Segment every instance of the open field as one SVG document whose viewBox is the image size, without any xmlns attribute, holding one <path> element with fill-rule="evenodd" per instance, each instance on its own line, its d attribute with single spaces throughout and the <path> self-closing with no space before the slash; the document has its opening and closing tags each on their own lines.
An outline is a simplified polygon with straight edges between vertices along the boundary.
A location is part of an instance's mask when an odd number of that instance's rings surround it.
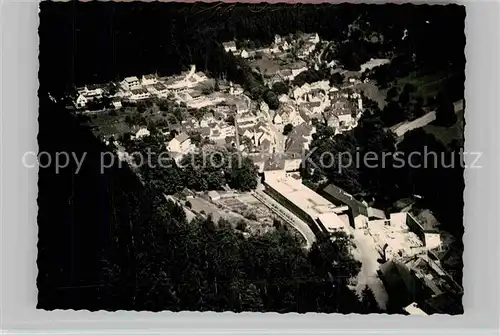
<svg viewBox="0 0 500 335">
<path fill-rule="evenodd" d="M 371 81 L 370 82 L 358 84 L 359 85 L 354 86 L 354 88 L 362 91 L 365 96 L 372 100 L 376 102 L 381 110 L 385 107 L 386 103 L 385 99 L 386 97 L 387 89 L 381 89 L 376 86 L 375 82 Z"/>
<path fill-rule="evenodd" d="M 272 59 L 265 55 L 263 55 L 261 59 L 254 59 L 249 62 L 252 68 L 257 68 L 264 74 L 271 75 L 279 71 L 280 69 L 280 65 L 278 61 Z"/>
<path fill-rule="evenodd" d="M 447 85 L 447 81 L 451 76 L 447 75 L 443 73 L 429 74 L 422 74 L 415 72 L 411 72 L 407 77 L 400 78 L 396 81 L 396 85 L 401 93 L 405 84 L 411 84 L 415 86 L 417 90 L 417 94 L 421 96 L 426 102 L 428 98 L 436 97 L 439 92 Z"/>
<path fill-rule="evenodd" d="M 435 136 L 443 145 L 448 146 L 453 140 L 457 140 L 461 144 L 463 145 L 464 139 L 464 112 L 462 111 L 457 113 L 457 122 L 453 126 L 449 127 L 438 126 L 430 124 L 422 128 L 424 131 Z"/>
</svg>

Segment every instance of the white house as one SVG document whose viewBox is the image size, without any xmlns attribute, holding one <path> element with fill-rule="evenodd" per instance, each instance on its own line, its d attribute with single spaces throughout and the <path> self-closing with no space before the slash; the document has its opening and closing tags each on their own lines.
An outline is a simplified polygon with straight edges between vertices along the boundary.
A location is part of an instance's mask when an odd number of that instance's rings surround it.
<svg viewBox="0 0 500 335">
<path fill-rule="evenodd" d="M 157 75 L 151 74 L 147 75 L 143 75 L 141 81 L 142 85 L 153 85 L 159 82 L 158 81 L 158 80 L 156 76 Z"/>
<path fill-rule="evenodd" d="M 273 122 L 274 124 L 279 125 L 283 125 L 283 119 L 281 115 L 277 113 L 274 117 Z"/>
<path fill-rule="evenodd" d="M 130 90 L 135 89 L 141 87 L 141 83 L 139 79 L 135 76 L 131 76 L 133 77 L 128 77 L 124 79 L 121 83 L 122 88 L 123 88 L 126 90 Z"/>
<path fill-rule="evenodd" d="M 240 54 L 240 58 L 241 57 L 245 59 L 249 57 L 249 53 L 244 49 L 243 49 Z"/>
<path fill-rule="evenodd" d="M 285 39 L 281 45 L 282 50 L 284 51 L 288 51 L 290 48 L 290 46 L 286 40 Z"/>
<path fill-rule="evenodd" d="M 97 87 L 92 88 L 91 86 L 90 90 L 86 85 L 84 88 L 78 90 L 78 94 L 84 95 L 87 99 L 100 98 L 101 98 L 104 92 L 101 88 Z"/>
<path fill-rule="evenodd" d="M 147 88 L 150 93 L 156 95 L 161 96 L 165 96 L 169 93 L 167 88 L 163 83 L 159 82 L 156 83 L 152 85 Z"/>
<path fill-rule="evenodd" d="M 232 90 L 231 94 L 236 96 L 239 95 L 243 94 L 244 90 L 243 89 L 240 85 L 237 85 L 233 87 Z"/>
<path fill-rule="evenodd" d="M 314 44 L 318 43 L 320 41 L 319 36 L 317 33 L 312 33 L 314 34 L 308 34 L 307 37 L 307 41 Z"/>
<path fill-rule="evenodd" d="M 102 98 L 104 92 L 101 88 L 97 87 L 93 88 L 91 86 L 90 90 L 86 85 L 84 88 L 81 88 L 77 90 L 77 97 L 75 103 L 75 104 L 77 108 L 81 108 L 85 107 L 88 102 L 94 99 L 98 99 Z"/>
<path fill-rule="evenodd" d="M 236 52 L 237 50 L 235 41 L 231 41 L 227 42 L 224 42 L 223 45 L 224 47 L 226 52 Z"/>
<path fill-rule="evenodd" d="M 195 147 L 191 142 L 190 138 L 189 137 L 186 133 L 182 132 L 170 141 L 167 146 L 167 149 L 171 152 L 179 153 L 184 154 L 188 153 L 195 149 Z"/>
<path fill-rule="evenodd" d="M 134 89 L 131 89 L 131 93 L 130 100 L 136 101 L 146 99 L 150 97 L 151 95 L 146 89 L 142 88 L 138 88 Z"/>
<path fill-rule="evenodd" d="M 291 69 L 293 77 L 295 78 L 297 75 L 307 70 L 308 68 L 304 66 L 299 68 L 293 69 Z"/>
<path fill-rule="evenodd" d="M 115 109 L 119 109 L 122 108 L 122 104 L 120 100 L 114 100 L 112 103 L 112 104 Z"/>
<path fill-rule="evenodd" d="M 83 94 L 79 94 L 76 100 L 76 106 L 77 108 L 81 108 L 85 107 L 88 101 L 88 100 Z"/>
<path fill-rule="evenodd" d="M 151 135 L 150 134 L 149 130 L 146 128 L 142 128 L 140 129 L 139 129 L 135 135 L 135 138 L 139 139 L 139 138 L 147 136 Z"/>
</svg>

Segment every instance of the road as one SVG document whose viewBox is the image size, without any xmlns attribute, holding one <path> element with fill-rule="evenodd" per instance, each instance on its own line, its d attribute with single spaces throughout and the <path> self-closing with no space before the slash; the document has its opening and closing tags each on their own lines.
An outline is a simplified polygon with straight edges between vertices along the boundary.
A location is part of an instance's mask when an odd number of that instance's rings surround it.
<svg viewBox="0 0 500 335">
<path fill-rule="evenodd" d="M 432 122 L 436 119 L 436 111 L 431 111 L 421 117 L 416 119 L 412 121 L 407 121 L 397 125 L 390 128 L 395 133 L 397 137 L 401 137 L 407 132 L 419 128 L 421 128 Z M 464 104 L 463 100 L 460 100 L 453 103 L 455 113 L 463 112 Z"/>
<path fill-rule="evenodd" d="M 306 241 L 306 249 L 310 249 L 312 245 L 316 240 L 315 236 L 308 224 L 297 217 L 290 211 L 268 195 L 262 190 L 255 190 L 254 196 L 283 220 L 294 228 L 303 236 Z"/>
<path fill-rule="evenodd" d="M 379 256 L 375 242 L 370 235 L 365 235 L 365 230 L 349 227 L 348 230 L 354 237 L 354 242 L 357 248 L 353 253 L 354 258 L 362 263 L 361 271 L 358 275 L 357 280 L 356 290 L 359 294 L 366 285 L 372 290 L 381 309 L 386 309 L 388 298 L 388 296 L 384 286 L 377 274 L 377 270 L 379 269 L 379 264 L 377 260 Z"/>
</svg>

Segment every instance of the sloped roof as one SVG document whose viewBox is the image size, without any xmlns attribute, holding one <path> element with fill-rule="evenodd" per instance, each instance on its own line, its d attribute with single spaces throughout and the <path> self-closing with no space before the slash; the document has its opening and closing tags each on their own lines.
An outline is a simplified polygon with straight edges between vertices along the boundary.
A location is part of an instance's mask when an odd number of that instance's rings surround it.
<svg viewBox="0 0 500 335">
<path fill-rule="evenodd" d="M 381 210 L 376 208 L 370 207 L 367 209 L 368 213 L 368 217 L 374 217 L 380 219 L 386 219 L 386 215 L 385 215 L 384 211 Z"/>
<path fill-rule="evenodd" d="M 186 133 L 183 132 L 181 133 L 174 138 L 179 141 L 181 143 L 185 142 L 185 141 L 190 138 L 189 137 Z"/>
<path fill-rule="evenodd" d="M 406 266 L 397 261 L 388 261 L 380 267 L 381 278 L 389 295 L 389 298 L 393 304 L 402 307 L 406 306 L 420 298 L 418 295 L 421 287 L 417 279 Z"/>
<path fill-rule="evenodd" d="M 132 77 L 126 77 L 124 80 L 129 83 L 132 82 L 140 80 L 135 76 L 130 76 Z"/>
<path fill-rule="evenodd" d="M 322 191 L 337 201 L 349 207 L 353 213 L 354 218 L 359 215 L 363 215 L 368 217 L 368 208 L 364 204 L 357 200 L 351 195 L 339 187 L 332 184 L 328 184 Z"/>
</svg>

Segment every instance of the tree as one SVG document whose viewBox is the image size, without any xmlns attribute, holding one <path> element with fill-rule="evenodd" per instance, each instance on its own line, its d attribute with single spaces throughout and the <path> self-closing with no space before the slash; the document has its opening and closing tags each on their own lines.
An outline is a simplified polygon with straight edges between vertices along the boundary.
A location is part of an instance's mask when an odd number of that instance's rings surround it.
<svg viewBox="0 0 500 335">
<path fill-rule="evenodd" d="M 146 104 L 142 102 L 138 102 L 140 103 L 137 103 L 137 111 L 140 113 L 144 113 L 146 110 Z"/>
<path fill-rule="evenodd" d="M 241 220 L 237 223 L 236 228 L 237 229 L 241 231 L 244 232 L 247 230 L 247 223 L 243 220 Z"/>
<path fill-rule="evenodd" d="M 225 121 L 227 123 L 230 125 L 234 125 L 234 122 L 235 120 L 233 115 L 228 115 Z"/>
<path fill-rule="evenodd" d="M 202 94 L 207 95 L 209 95 L 214 92 L 214 87 L 212 86 L 206 86 L 202 88 Z"/>
<path fill-rule="evenodd" d="M 386 100 L 388 102 L 395 101 L 399 94 L 397 87 L 393 86 L 387 91 Z"/>
<path fill-rule="evenodd" d="M 278 109 L 279 105 L 279 101 L 277 95 L 271 90 L 267 90 L 263 97 L 264 102 L 266 102 L 271 110 L 275 110 Z"/>
<path fill-rule="evenodd" d="M 288 94 L 289 89 L 287 85 L 283 82 L 277 82 L 272 85 L 272 91 L 277 95 Z"/>
<path fill-rule="evenodd" d="M 381 114 L 381 119 L 384 124 L 386 127 L 390 127 L 401 122 L 405 121 L 407 116 L 403 109 L 401 107 L 399 103 L 394 101 L 390 101 L 384 108 Z"/>
<path fill-rule="evenodd" d="M 189 134 L 192 143 L 198 146 L 200 145 L 202 141 L 202 137 L 200 133 L 195 131 L 194 131 Z"/>
<path fill-rule="evenodd" d="M 436 123 L 443 126 L 451 126 L 456 122 L 457 118 L 454 108 L 453 102 L 444 94 L 440 93 L 437 98 L 438 104 L 436 111 Z"/>
<path fill-rule="evenodd" d="M 245 147 L 248 151 L 252 151 L 254 147 L 253 141 L 248 137 L 244 136 L 245 137 L 241 137 L 240 141 L 240 145 L 246 146 Z"/>
<path fill-rule="evenodd" d="M 203 108 L 195 109 L 193 112 L 193 116 L 198 120 L 200 127 L 201 125 L 201 121 L 204 116 L 204 115 L 208 113 L 208 109 L 205 107 L 201 107 Z"/>
<path fill-rule="evenodd" d="M 258 170 L 251 159 L 252 158 L 246 157 L 242 157 L 239 155 L 232 155 L 231 165 L 231 169 L 229 173 L 228 183 L 231 188 L 237 189 L 241 191 L 251 191 L 257 187 L 257 176 Z"/>
<path fill-rule="evenodd" d="M 365 286 L 361 293 L 361 313 L 366 314 L 375 313 L 379 313 L 382 311 L 381 310 L 375 298 L 373 291 L 367 286 Z"/>
<path fill-rule="evenodd" d="M 340 73 L 336 72 L 337 73 L 332 74 L 330 78 L 330 85 L 334 87 L 338 87 L 342 85 L 344 80 L 344 78 Z"/>
<path fill-rule="evenodd" d="M 172 130 L 171 130 L 169 135 L 171 139 L 175 138 L 178 134 L 178 131 L 174 129 Z"/>
<path fill-rule="evenodd" d="M 290 124 L 285 125 L 283 132 L 283 136 L 284 134 L 285 136 L 289 134 L 293 129 L 293 125 L 289 123 Z"/>
</svg>

